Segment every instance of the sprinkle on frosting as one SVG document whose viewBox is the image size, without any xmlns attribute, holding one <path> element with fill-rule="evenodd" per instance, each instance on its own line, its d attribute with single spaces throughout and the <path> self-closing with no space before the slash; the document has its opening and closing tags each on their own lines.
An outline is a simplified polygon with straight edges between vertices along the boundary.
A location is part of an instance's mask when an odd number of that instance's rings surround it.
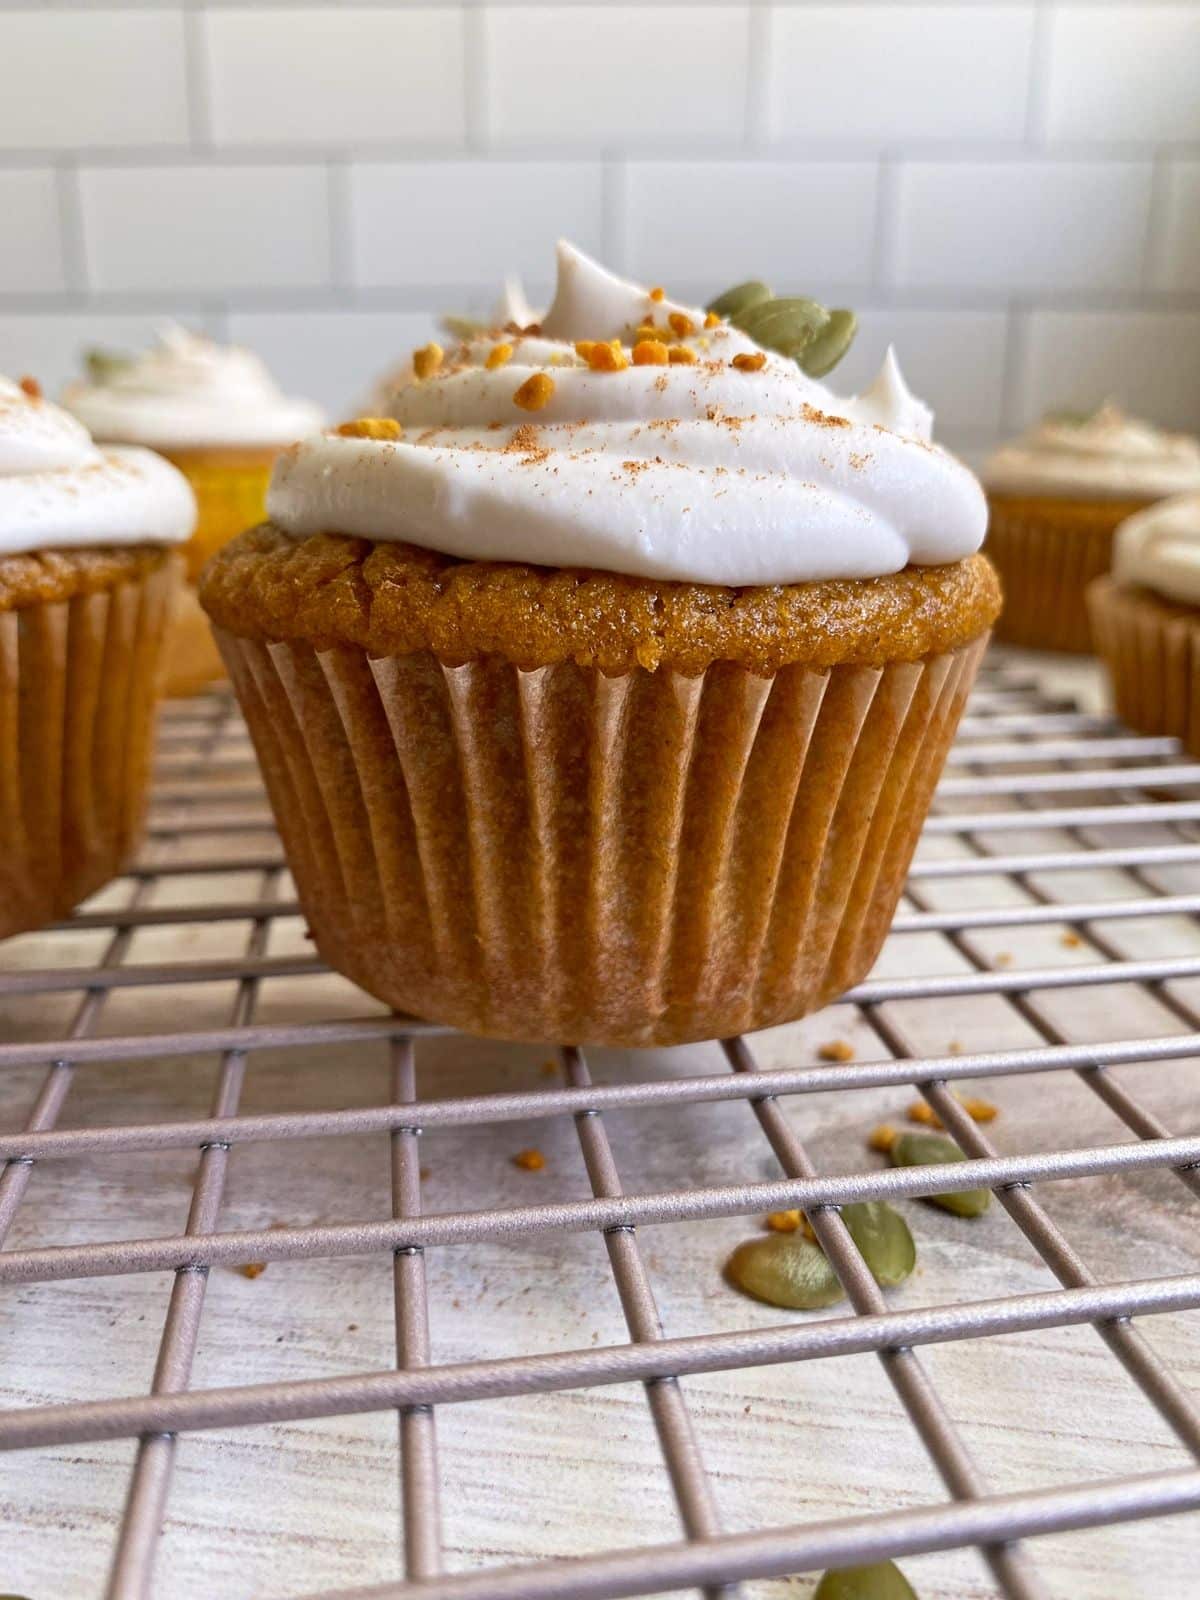
<svg viewBox="0 0 1200 1600">
<path fill-rule="evenodd" d="M 415 378 L 420 382 L 433 377 L 443 366 L 444 352 L 441 346 L 435 342 L 431 342 L 425 346 L 413 351 L 412 364 Z"/>
<path fill-rule="evenodd" d="M 397 419 L 386 417 L 361 417 L 341 424 L 333 430 L 338 437 L 396 441 L 403 437 L 403 429 Z"/>
<path fill-rule="evenodd" d="M 747 333 L 724 320 L 706 328 L 704 310 L 670 301 L 649 302 L 646 288 L 625 282 L 565 243 L 559 247 L 557 291 L 537 330 L 507 333 L 514 354 L 501 371 L 486 364 L 500 328 L 463 340 L 432 379 L 399 383 L 387 408 L 407 429 L 406 439 L 385 449 L 375 441 L 317 436 L 279 461 L 268 498 L 269 516 L 294 538 L 325 531 L 410 543 L 461 558 L 602 569 L 634 576 L 739 586 L 881 576 L 906 566 L 956 562 L 979 548 L 987 519 L 982 492 L 967 468 L 930 442 L 931 414 L 907 389 L 890 355 L 877 382 L 858 399 L 840 399 L 784 355 L 761 348 Z M 518 438 L 513 409 L 519 395 L 537 402 L 537 444 Z M 653 343 L 667 347 L 667 364 L 635 357 L 651 304 L 656 311 Z"/>
</svg>

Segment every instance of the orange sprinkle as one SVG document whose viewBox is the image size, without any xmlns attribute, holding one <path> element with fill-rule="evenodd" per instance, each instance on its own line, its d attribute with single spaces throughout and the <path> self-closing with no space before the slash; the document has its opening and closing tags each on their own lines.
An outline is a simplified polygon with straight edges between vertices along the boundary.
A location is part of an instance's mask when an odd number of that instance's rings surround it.
<svg viewBox="0 0 1200 1600">
<path fill-rule="evenodd" d="M 19 388 L 28 398 L 35 401 L 43 398 L 43 392 L 40 384 L 33 376 L 25 375 L 19 379 Z"/>
<path fill-rule="evenodd" d="M 395 441 L 403 438 L 403 429 L 397 420 L 390 418 L 364 417 L 341 423 L 334 431 L 337 436 L 349 438 L 359 438 L 386 441 Z"/>
<path fill-rule="evenodd" d="M 579 340 L 574 342 L 574 348 L 577 355 L 585 361 L 590 361 L 591 353 L 595 349 L 597 341 L 591 340 Z"/>
<path fill-rule="evenodd" d="M 940 1129 L 944 1127 L 943 1122 L 931 1106 L 922 1099 L 909 1104 L 906 1114 L 909 1121 Z"/>
<path fill-rule="evenodd" d="M 624 370 L 630 365 L 619 341 L 615 340 L 610 342 L 595 342 L 586 358 L 591 370 L 611 372 Z"/>
<path fill-rule="evenodd" d="M 530 376 L 514 393 L 513 400 L 516 405 L 528 411 L 536 411 L 545 407 L 555 390 L 554 381 L 547 374 L 539 372 Z"/>
<path fill-rule="evenodd" d="M 1066 931 L 1061 936 L 1061 944 L 1066 948 L 1078 948 L 1082 946 L 1083 942 L 1080 936 L 1072 931 Z"/>
<path fill-rule="evenodd" d="M 413 358 L 414 374 L 418 380 L 424 380 L 436 374 L 441 368 L 444 357 L 444 351 L 435 341 L 414 351 Z"/>
<path fill-rule="evenodd" d="M 869 1136 L 867 1142 L 870 1149 L 885 1153 L 890 1151 L 898 1138 L 897 1131 L 891 1125 L 883 1124 L 876 1127 Z"/>
<path fill-rule="evenodd" d="M 722 320 L 717 313 L 710 311 L 706 313 L 704 321 L 704 327 L 710 329 L 719 325 Z"/>
<path fill-rule="evenodd" d="M 845 1039 L 836 1039 L 819 1046 L 817 1053 L 821 1060 L 833 1062 L 847 1062 L 854 1059 L 854 1049 Z"/>
<path fill-rule="evenodd" d="M 732 358 L 732 366 L 739 371 L 760 371 L 765 364 L 766 358 L 765 351 L 752 353 L 740 353 Z"/>
<path fill-rule="evenodd" d="M 649 297 L 653 302 L 661 302 L 665 297 L 665 291 L 663 287 L 659 286 L 650 288 Z"/>
<path fill-rule="evenodd" d="M 670 364 L 696 364 L 697 358 L 696 352 L 689 347 L 681 345 L 674 345 L 669 348 L 668 356 Z"/>
<path fill-rule="evenodd" d="M 686 338 L 695 332 L 695 325 L 691 318 L 680 312 L 671 312 L 668 316 L 668 323 L 679 338 Z"/>
<path fill-rule="evenodd" d="M 801 1212 L 797 1209 L 769 1213 L 765 1219 L 767 1228 L 773 1231 L 781 1233 L 789 1233 L 797 1231 L 800 1227 L 801 1221 Z"/>
<path fill-rule="evenodd" d="M 545 1158 L 541 1151 L 535 1148 L 531 1148 L 520 1151 L 512 1157 L 513 1164 L 521 1170 L 530 1171 L 539 1171 L 544 1169 L 546 1165 Z"/>
<path fill-rule="evenodd" d="M 260 1276 L 266 1269 L 266 1262 L 252 1262 L 241 1265 L 237 1270 L 245 1277 L 252 1280 Z"/>
<path fill-rule="evenodd" d="M 998 1114 L 998 1107 L 984 1099 L 976 1097 L 961 1096 L 960 1102 L 971 1118 L 976 1122 L 987 1123 L 995 1120 Z"/>
<path fill-rule="evenodd" d="M 506 364 L 512 358 L 513 348 L 511 344 L 504 342 L 494 346 L 486 359 L 485 365 L 488 370 L 495 370 Z"/>
<path fill-rule="evenodd" d="M 658 339 L 641 339 L 633 348 L 632 357 L 634 366 L 669 364 L 668 347 Z"/>
</svg>

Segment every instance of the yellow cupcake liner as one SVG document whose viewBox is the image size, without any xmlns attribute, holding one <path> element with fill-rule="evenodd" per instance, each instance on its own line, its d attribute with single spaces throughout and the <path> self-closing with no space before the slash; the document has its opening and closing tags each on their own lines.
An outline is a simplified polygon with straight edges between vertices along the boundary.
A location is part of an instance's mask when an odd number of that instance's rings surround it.
<svg viewBox="0 0 1200 1600">
<path fill-rule="evenodd" d="M 879 952 L 987 636 L 921 661 L 821 669 L 793 664 L 766 678 L 720 661 L 693 678 L 665 668 L 609 676 L 571 661 L 526 671 L 496 656 L 448 666 L 427 650 L 392 657 L 242 637 L 215 630 L 249 726 L 302 904 L 320 954 L 335 968 L 392 1007 L 490 1037 L 620 1045 L 667 1045 L 779 1024 L 818 1008 L 866 976 Z"/>
</svg>

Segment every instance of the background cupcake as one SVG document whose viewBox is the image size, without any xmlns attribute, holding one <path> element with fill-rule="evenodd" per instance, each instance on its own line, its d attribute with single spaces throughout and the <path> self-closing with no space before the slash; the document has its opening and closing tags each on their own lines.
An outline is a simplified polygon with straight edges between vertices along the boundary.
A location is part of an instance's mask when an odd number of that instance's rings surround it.
<svg viewBox="0 0 1200 1600">
<path fill-rule="evenodd" d="M 999 639 L 1034 648 L 1086 652 L 1094 647 L 1084 592 L 1091 581 L 1110 570 L 1114 529 L 1135 511 L 1165 496 L 1200 488 L 1200 440 L 1163 431 L 1108 404 L 1091 414 L 1052 414 L 1018 440 L 994 452 L 982 470 L 991 512 L 986 550 L 1001 574 L 1006 600 L 996 631 Z"/>
<path fill-rule="evenodd" d="M 156 455 L 141 449 L 98 450 L 79 421 L 42 399 L 35 384 L 0 379 L 0 839 L 0 938 L 54 921 L 120 871 L 138 842 L 148 773 L 154 708 L 162 677 L 162 656 L 168 620 L 182 562 L 170 549 L 188 539 L 195 524 L 195 503 L 183 475 Z"/>
<path fill-rule="evenodd" d="M 1164 500 L 1129 518 L 1116 531 L 1112 574 L 1093 583 L 1088 596 L 1092 626 L 1098 649 L 1108 669 L 1116 711 L 1125 722 L 1143 733 L 1175 735 L 1194 755 L 1200 755 L 1200 492 Z"/>
<path fill-rule="evenodd" d="M 310 927 L 325 959 L 390 1005 L 491 1036 L 644 1045 L 723 1035 L 786 1020 L 821 1005 L 864 975 L 878 952 L 999 599 L 992 568 L 978 555 L 987 512 L 970 472 L 929 441 L 930 412 L 907 392 L 891 357 L 868 394 L 841 402 L 796 365 L 717 317 L 619 280 L 564 246 L 556 296 L 537 334 L 489 333 L 451 351 L 421 350 L 388 418 L 366 419 L 289 448 L 277 463 L 268 500 L 271 522 L 236 539 L 207 567 L 200 586 L 252 733 Z M 826 362 L 848 327 L 809 302 L 779 301 L 756 315 L 775 340 Z"/>
<path fill-rule="evenodd" d="M 63 402 L 99 441 L 147 446 L 164 455 L 184 473 L 194 490 L 199 514 L 195 534 L 186 550 L 188 579 L 193 584 L 205 560 L 229 538 L 262 518 L 270 468 L 280 448 L 321 424 L 322 412 L 314 403 L 284 396 L 257 355 L 172 327 L 165 328 L 155 346 L 134 358 L 98 351 L 88 357 L 88 378 L 67 387 Z M 167 694 L 189 693 L 222 675 L 223 669 L 205 620 L 190 589 L 181 599 L 173 626 L 167 678 Z"/>
</svg>

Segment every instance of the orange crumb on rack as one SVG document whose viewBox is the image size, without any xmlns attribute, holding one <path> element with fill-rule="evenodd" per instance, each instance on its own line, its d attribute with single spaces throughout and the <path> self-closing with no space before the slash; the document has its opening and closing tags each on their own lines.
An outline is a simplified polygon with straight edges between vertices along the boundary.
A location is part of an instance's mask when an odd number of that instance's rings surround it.
<svg viewBox="0 0 1200 1600">
<path fill-rule="evenodd" d="M 545 407 L 555 390 L 554 381 L 547 374 L 538 372 L 530 376 L 513 394 L 513 400 L 516 405 L 528 411 L 536 411 Z"/>
<path fill-rule="evenodd" d="M 791 1233 L 797 1231 L 801 1225 L 801 1214 L 798 1208 L 770 1213 L 765 1217 L 765 1225 L 769 1230 L 781 1233 Z"/>
<path fill-rule="evenodd" d="M 960 1040 L 951 1040 L 948 1045 L 948 1053 L 956 1055 L 963 1053 L 963 1046 Z"/>
<path fill-rule="evenodd" d="M 679 338 L 686 338 L 695 332 L 695 325 L 692 319 L 682 312 L 670 312 L 667 319 L 669 325 Z"/>
<path fill-rule="evenodd" d="M 530 1171 L 539 1171 L 544 1169 L 546 1165 L 545 1158 L 541 1151 L 535 1148 L 530 1148 L 519 1152 L 512 1157 L 513 1164 L 521 1170 Z"/>
<path fill-rule="evenodd" d="M 742 352 L 732 358 L 732 366 L 739 371 L 759 371 L 765 366 L 766 354 L 762 351 L 753 353 Z"/>
<path fill-rule="evenodd" d="M 43 398 L 42 388 L 38 380 L 28 374 L 20 378 L 18 386 L 28 399 L 39 400 Z"/>
<path fill-rule="evenodd" d="M 938 1129 L 943 1129 L 944 1125 L 941 1119 L 930 1105 L 922 1099 L 911 1103 L 907 1108 L 906 1115 L 909 1121 Z"/>
<path fill-rule="evenodd" d="M 833 1062 L 847 1062 L 853 1060 L 855 1053 L 853 1048 L 848 1041 L 841 1039 L 835 1039 L 819 1046 L 817 1053 L 821 1060 Z"/>
<path fill-rule="evenodd" d="M 486 359 L 485 365 L 488 370 L 495 370 L 505 365 L 513 356 L 513 346 L 505 341 L 494 346 Z"/>
<path fill-rule="evenodd" d="M 995 966 L 1000 967 L 1008 967 L 1012 965 L 1014 959 L 1012 954 L 1008 952 L 1000 952 L 995 956 L 994 961 Z"/>
<path fill-rule="evenodd" d="M 1077 934 L 1071 931 L 1067 931 L 1062 934 L 1060 942 L 1065 948 L 1078 948 L 1082 946 L 1083 942 L 1082 938 Z"/>
<path fill-rule="evenodd" d="M 240 1265 L 237 1270 L 245 1277 L 252 1280 L 260 1276 L 266 1270 L 267 1262 L 251 1262 Z"/>
<path fill-rule="evenodd" d="M 869 1136 L 867 1142 L 869 1148 L 875 1151 L 886 1153 L 890 1151 L 898 1138 L 897 1130 L 890 1125 L 883 1124 L 876 1127 Z"/>
<path fill-rule="evenodd" d="M 665 291 L 663 287 L 659 286 L 654 286 L 649 291 L 649 298 L 655 302 L 661 302 L 665 297 Z"/>
<path fill-rule="evenodd" d="M 667 365 L 669 359 L 668 348 L 660 339 L 640 339 L 633 348 L 632 357 L 634 366 Z"/>
<path fill-rule="evenodd" d="M 708 311 L 704 319 L 704 327 L 710 329 L 719 325 L 721 321 L 720 315 L 712 311 Z"/>
<path fill-rule="evenodd" d="M 417 380 L 424 380 L 436 374 L 441 368 L 444 357 L 444 351 L 435 341 L 414 351 L 413 356 L 413 368 Z"/>
<path fill-rule="evenodd" d="M 338 425 L 334 431 L 339 436 L 349 438 L 358 438 L 385 441 L 395 441 L 403 438 L 403 428 L 397 420 L 391 418 L 371 417 L 362 417 Z"/>
<path fill-rule="evenodd" d="M 689 347 L 681 345 L 673 345 L 669 348 L 668 355 L 670 364 L 695 364 L 698 358 L 694 350 Z"/>
<path fill-rule="evenodd" d="M 987 1123 L 995 1120 L 999 1113 L 999 1108 L 989 1101 L 978 1097 L 957 1096 L 963 1108 L 974 1121 L 982 1123 Z"/>
</svg>

